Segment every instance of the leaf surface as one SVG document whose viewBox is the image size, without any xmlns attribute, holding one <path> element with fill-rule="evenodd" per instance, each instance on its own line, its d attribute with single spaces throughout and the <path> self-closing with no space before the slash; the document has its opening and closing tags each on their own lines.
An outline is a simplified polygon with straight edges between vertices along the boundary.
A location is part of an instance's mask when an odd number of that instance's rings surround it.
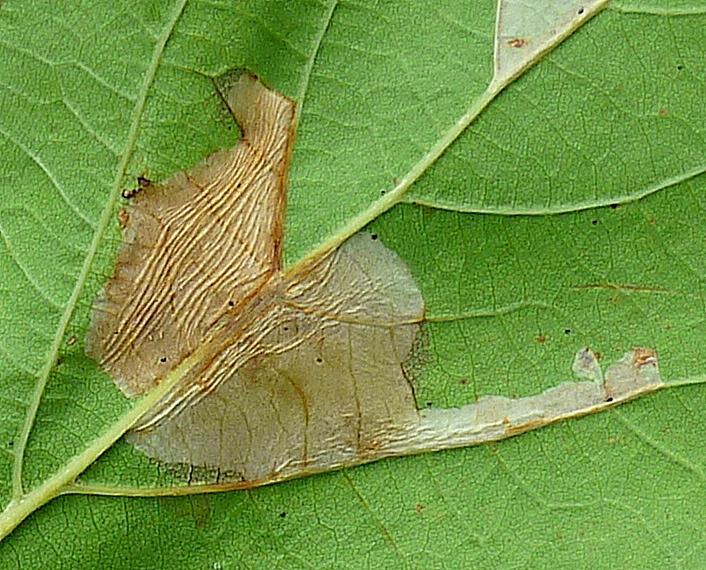
<svg viewBox="0 0 706 570">
<path fill-rule="evenodd" d="M 157 181 L 235 143 L 232 118 L 223 115 L 211 81 L 233 66 L 252 70 L 300 106 L 285 228 L 285 262 L 292 266 L 366 225 L 408 265 L 428 307 L 430 356 L 414 386 L 418 405 L 440 407 L 468 404 L 484 395 L 531 396 L 567 380 L 574 352 L 587 344 L 612 363 L 635 345 L 657 348 L 663 378 L 674 387 L 621 408 L 489 446 L 397 460 L 242 493 L 144 500 L 77 496 L 61 497 L 35 514 L 2 544 L 3 565 L 154 567 L 185 564 L 200 567 L 531 566 L 580 564 L 696 567 L 703 557 L 704 519 L 691 505 L 703 504 L 702 387 L 703 223 L 704 110 L 698 99 L 705 65 L 700 37 L 706 11 L 702 3 L 614 3 L 502 90 L 491 95 L 496 5 L 491 2 L 410 7 L 306 2 L 285 9 L 272 3 L 158 2 L 122 9 L 112 3 L 86 10 L 9 0 L 2 5 L 0 144 L 4 157 L 0 222 L 2 405 L 2 492 L 7 503 L 19 481 L 14 459 L 28 437 L 19 479 L 26 492 L 41 488 L 57 473 L 84 470 L 78 459 L 89 449 L 95 458 L 161 396 L 131 406 L 82 350 L 91 304 L 110 272 L 119 241 L 115 206 L 123 189 L 140 174 Z M 158 489 L 173 482 L 173 473 L 155 467 L 124 442 L 118 442 L 81 478 L 84 485 Z M 565 214 L 516 217 L 459 213 L 473 212 Z M 401 200 L 443 207 L 447 211 L 410 204 L 388 209 Z M 36 404 L 31 434 L 23 425 Z M 578 553 L 572 536 L 584 538 Z M 49 17 L 64 33 L 44 23 Z"/>
</svg>

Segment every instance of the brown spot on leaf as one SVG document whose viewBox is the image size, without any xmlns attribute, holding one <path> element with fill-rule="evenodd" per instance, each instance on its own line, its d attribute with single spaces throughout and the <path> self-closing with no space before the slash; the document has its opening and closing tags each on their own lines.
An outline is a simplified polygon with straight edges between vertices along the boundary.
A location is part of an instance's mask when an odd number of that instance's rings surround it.
<svg viewBox="0 0 706 570">
<path fill-rule="evenodd" d="M 507 45 L 512 48 L 521 48 L 525 46 L 529 43 L 527 39 L 523 38 L 514 38 L 507 41 Z"/>
<path fill-rule="evenodd" d="M 647 365 L 656 365 L 657 360 L 656 356 L 656 352 L 652 349 L 646 348 L 635 348 L 633 351 L 633 362 L 636 367 L 641 367 Z"/>
<path fill-rule="evenodd" d="M 536 340 L 539 344 L 543 344 L 546 342 L 548 338 L 544 333 L 540 333 L 536 338 Z"/>
<path fill-rule="evenodd" d="M 129 214 L 126 209 L 122 208 L 118 211 L 118 221 L 120 229 L 123 230 L 128 226 L 130 218 Z"/>
<path fill-rule="evenodd" d="M 658 112 L 658 114 L 660 117 L 665 118 L 669 116 L 670 114 L 669 110 L 666 108 L 660 108 Z"/>
</svg>

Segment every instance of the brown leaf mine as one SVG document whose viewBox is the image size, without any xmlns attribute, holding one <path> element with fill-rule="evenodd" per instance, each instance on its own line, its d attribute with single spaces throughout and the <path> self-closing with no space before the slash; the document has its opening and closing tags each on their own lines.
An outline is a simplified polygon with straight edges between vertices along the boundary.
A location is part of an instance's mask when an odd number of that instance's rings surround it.
<svg viewBox="0 0 706 570">
<path fill-rule="evenodd" d="M 87 353 L 98 360 L 128 396 L 143 394 L 155 385 L 163 374 L 180 362 L 198 346 L 217 319 L 254 295 L 279 269 L 279 253 L 282 230 L 283 184 L 289 152 L 294 106 L 289 100 L 264 88 L 255 78 L 244 74 L 231 90 L 228 102 L 243 131 L 243 138 L 234 148 L 216 153 L 190 172 L 177 174 L 163 185 L 149 184 L 137 195 L 121 220 L 124 225 L 124 244 L 119 254 L 114 275 L 95 304 L 92 323 L 87 340 Z"/>
<path fill-rule="evenodd" d="M 292 137 L 293 103 L 245 74 L 237 82 L 227 99 L 244 135 L 233 149 L 218 152 L 190 171 L 178 174 L 162 185 L 148 184 L 133 200 L 122 219 L 125 240 L 113 276 L 96 302 L 86 348 L 129 397 L 145 394 L 187 359 L 195 360 L 165 391 L 166 395 L 139 422 L 127 438 L 157 461 L 216 470 L 219 485 L 247 487 L 392 456 L 475 444 L 504 438 L 563 419 L 597 411 L 662 387 L 653 351 L 638 348 L 603 374 L 594 355 L 588 348 L 578 353 L 573 370 L 590 381 L 566 382 L 535 396 L 514 399 L 491 395 L 462 408 L 418 410 L 405 370 L 414 355 L 425 307 L 418 287 L 403 261 L 370 234 L 356 233 L 340 247 L 285 273 L 280 270 L 284 184 Z"/>
<path fill-rule="evenodd" d="M 128 397 L 143 394 L 199 346 L 209 346 L 202 361 L 139 424 L 130 439 L 151 456 L 167 462 L 213 467 L 236 474 L 238 479 L 261 480 L 291 469 L 334 467 L 376 448 L 378 435 L 404 423 L 416 412 L 412 391 L 400 366 L 411 351 L 423 310 L 422 296 L 400 258 L 365 233 L 351 237 L 342 247 L 311 263 L 305 270 L 286 276 L 278 271 L 285 174 L 291 136 L 293 104 L 246 74 L 236 84 L 228 100 L 244 134 L 236 148 L 215 154 L 192 171 L 177 175 L 163 185 L 151 185 L 135 196 L 125 220 L 125 244 L 119 255 L 116 271 L 96 304 L 87 344 L 89 355 L 96 357 Z"/>
</svg>

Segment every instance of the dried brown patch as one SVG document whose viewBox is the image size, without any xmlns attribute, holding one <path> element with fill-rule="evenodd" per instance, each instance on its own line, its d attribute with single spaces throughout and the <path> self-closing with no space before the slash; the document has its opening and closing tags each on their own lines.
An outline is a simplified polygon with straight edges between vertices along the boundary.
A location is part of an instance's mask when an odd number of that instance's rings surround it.
<svg viewBox="0 0 706 570">
<path fill-rule="evenodd" d="M 229 310 L 228 299 L 239 299 L 242 305 L 261 288 L 278 269 L 285 173 L 290 144 L 294 106 L 289 100 L 266 89 L 251 76 L 243 76 L 232 91 L 230 102 L 243 130 L 244 138 L 235 148 L 216 153 L 190 172 L 177 174 L 162 185 L 140 184 L 143 191 L 135 195 L 131 207 L 119 217 L 124 226 L 125 242 L 117 260 L 115 273 L 94 308 L 92 325 L 87 340 L 87 354 L 97 358 L 128 396 L 141 395 L 156 385 L 165 372 L 181 361 L 205 340 L 208 331 Z"/>
<path fill-rule="evenodd" d="M 507 43 L 508 47 L 515 48 L 521 48 L 526 46 L 529 42 L 527 39 L 523 38 L 514 38 L 507 41 Z"/>
</svg>

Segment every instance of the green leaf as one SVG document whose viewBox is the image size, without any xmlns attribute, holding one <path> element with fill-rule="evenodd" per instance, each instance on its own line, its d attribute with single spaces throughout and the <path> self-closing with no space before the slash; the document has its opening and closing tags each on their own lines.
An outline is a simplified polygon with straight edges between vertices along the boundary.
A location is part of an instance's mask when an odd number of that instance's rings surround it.
<svg viewBox="0 0 706 570">
<path fill-rule="evenodd" d="M 0 360 L 0 525 L 5 533 L 29 515 L 0 545 L 0 567 L 152 568 L 573 567 L 697 568 L 706 556 L 704 419 L 704 345 L 706 137 L 704 104 L 706 4 L 702 0 L 587 2 L 581 16 L 509 73 L 494 73 L 495 1 L 418 3 L 156 0 L 125 4 L 7 0 L 0 5 Z M 157 181 L 236 141 L 232 120 L 222 112 L 212 81 L 231 68 L 246 68 L 301 106 L 289 182 L 284 255 L 289 266 L 341 242 L 364 225 L 405 260 L 423 293 L 428 318 L 429 355 L 414 383 L 418 406 L 443 407 L 465 405 L 484 395 L 529 396 L 570 379 L 573 355 L 587 345 L 611 363 L 633 347 L 655 348 L 667 389 L 624 406 L 494 444 L 397 459 L 248 491 L 179 497 L 128 497 L 173 492 L 179 475 L 151 463 L 119 437 L 160 395 L 128 402 L 83 351 L 92 301 L 111 272 L 120 238 L 116 217 L 121 194 L 140 174 Z M 523 49 L 541 36 L 513 34 L 506 49 Z"/>
</svg>

